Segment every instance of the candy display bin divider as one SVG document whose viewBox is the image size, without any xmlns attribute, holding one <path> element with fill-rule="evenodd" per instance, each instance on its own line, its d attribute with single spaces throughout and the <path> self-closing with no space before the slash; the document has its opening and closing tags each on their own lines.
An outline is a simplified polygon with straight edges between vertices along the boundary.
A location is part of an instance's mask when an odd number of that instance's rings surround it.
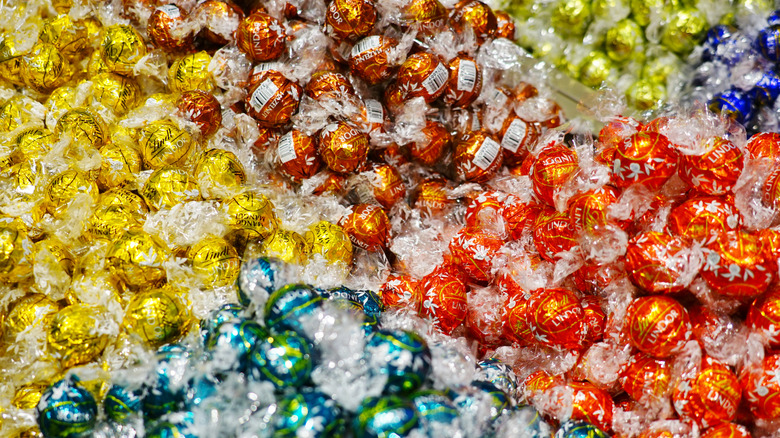
<svg viewBox="0 0 780 438">
<path fill-rule="evenodd" d="M 574 133 L 585 134 L 598 132 L 605 124 L 594 116 L 598 111 L 597 106 L 600 102 L 599 93 L 609 92 L 609 87 L 601 91 L 592 89 L 577 81 L 547 62 L 534 57 L 515 42 L 522 54 L 516 59 L 521 69 L 515 72 L 516 78 L 515 83 L 520 83 L 523 77 L 537 76 L 539 71 L 543 72 L 545 84 L 553 94 L 552 98 L 561 108 L 567 120 L 577 119 L 577 123 L 572 126 Z M 512 74 L 508 70 L 506 74 Z"/>
</svg>

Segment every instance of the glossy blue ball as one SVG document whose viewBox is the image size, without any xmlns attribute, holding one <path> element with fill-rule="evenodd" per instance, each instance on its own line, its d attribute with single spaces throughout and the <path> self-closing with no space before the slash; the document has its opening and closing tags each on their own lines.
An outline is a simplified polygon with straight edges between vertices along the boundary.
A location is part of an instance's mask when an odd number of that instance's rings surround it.
<svg viewBox="0 0 780 438">
<path fill-rule="evenodd" d="M 253 320 L 240 318 L 227 321 L 221 324 L 217 329 L 215 334 L 206 346 L 207 351 L 217 372 L 236 371 L 243 371 L 246 366 L 250 352 L 256 343 L 268 335 L 268 331 Z"/>
<path fill-rule="evenodd" d="M 250 353 L 247 366 L 247 374 L 253 378 L 259 380 L 269 381 L 278 389 L 289 387 L 298 387 L 307 382 L 312 372 L 313 364 L 310 347 L 307 340 L 291 330 L 276 334 L 272 335 L 258 341 Z"/>
<path fill-rule="evenodd" d="M 80 386 L 76 377 L 70 377 L 57 382 L 45 390 L 36 408 L 37 423 L 43 436 L 47 438 L 68 438 L 87 435 L 94 428 L 97 417 L 97 405 L 94 398 L 87 390 Z"/>
<path fill-rule="evenodd" d="M 780 26 L 776 25 L 762 29 L 759 33 L 755 41 L 755 48 L 767 59 L 775 63 L 780 62 Z"/>
<path fill-rule="evenodd" d="M 206 400 L 218 395 L 220 381 L 215 377 L 206 373 L 192 378 L 188 383 L 186 391 L 186 403 L 189 408 L 201 405 Z"/>
<path fill-rule="evenodd" d="M 714 97 L 708 104 L 709 109 L 715 113 L 721 113 L 733 119 L 739 123 L 744 125 L 752 118 L 752 105 L 750 97 L 745 93 L 738 89 L 732 88 Z"/>
<path fill-rule="evenodd" d="M 608 438 L 609 435 L 594 425 L 583 421 L 570 421 L 563 424 L 555 434 L 555 438 Z"/>
<path fill-rule="evenodd" d="M 390 395 L 389 396 L 373 397 L 366 398 L 359 407 L 353 422 L 353 430 L 356 438 L 393 438 L 406 436 L 419 426 L 419 419 L 412 403 L 398 396 Z"/>
<path fill-rule="evenodd" d="M 384 392 L 393 394 L 397 393 L 406 394 L 420 388 L 431 371 L 431 353 L 425 341 L 416 333 L 398 330 L 377 330 L 367 340 L 365 350 L 367 359 L 375 371 L 387 375 L 387 381 Z"/>
<path fill-rule="evenodd" d="M 518 380 L 511 367 L 494 358 L 490 358 L 479 362 L 477 371 L 474 380 L 486 381 L 491 383 L 511 397 L 517 392 Z"/>
<path fill-rule="evenodd" d="M 126 422 L 128 418 L 140 412 L 142 403 L 141 394 L 141 390 L 131 391 L 122 386 L 116 385 L 112 385 L 106 395 L 104 402 L 104 409 L 107 416 L 113 420 L 122 423 Z"/>
<path fill-rule="evenodd" d="M 473 381 L 470 386 L 461 391 L 455 399 L 455 403 L 463 409 L 468 409 L 474 406 L 478 406 L 486 396 L 490 402 L 491 410 L 491 420 L 495 420 L 503 414 L 510 406 L 510 401 L 506 393 L 489 382 L 483 381 Z"/>
<path fill-rule="evenodd" d="M 343 286 L 341 287 L 333 288 L 323 293 L 323 297 L 332 298 L 339 297 L 351 301 L 365 313 L 369 317 L 375 319 L 380 316 L 382 311 L 384 311 L 384 306 L 380 297 L 374 292 L 367 290 L 354 290 Z"/>
<path fill-rule="evenodd" d="M 755 104 L 764 106 L 765 105 L 769 105 L 775 101 L 780 94 L 780 77 L 772 70 L 765 72 L 760 80 L 756 83 L 755 87 L 748 92 L 749 99 L 752 99 Z"/>
<path fill-rule="evenodd" d="M 315 289 L 321 297 L 334 303 L 339 307 L 349 311 L 363 321 L 364 334 L 368 336 L 377 328 L 379 312 L 369 303 L 368 312 L 365 307 L 362 299 L 364 295 L 363 292 L 372 293 L 367 291 L 356 291 L 343 286 L 329 290 Z"/>
<path fill-rule="evenodd" d="M 285 286 L 274 292 L 269 298 L 265 306 L 265 318 L 266 326 L 270 329 L 277 332 L 288 330 L 295 331 L 304 336 L 300 319 L 305 316 L 311 315 L 316 310 L 321 307 L 322 299 L 310 286 L 299 284 L 294 284 Z"/>
<path fill-rule="evenodd" d="M 245 262 L 241 267 L 238 280 L 239 294 L 240 303 L 246 306 L 253 302 L 256 306 L 263 306 L 270 295 L 277 289 L 285 284 L 292 279 L 288 278 L 286 280 L 281 277 L 291 277 L 286 272 L 286 264 L 280 260 L 266 257 L 260 257 Z"/>
<path fill-rule="evenodd" d="M 153 419 L 159 418 L 164 415 L 178 410 L 182 407 L 185 397 L 185 384 L 180 380 L 189 365 L 190 352 L 184 346 L 173 344 L 160 348 L 157 352 L 158 363 L 155 368 L 153 377 L 148 384 L 144 385 L 142 389 L 142 409 L 145 417 Z"/>
<path fill-rule="evenodd" d="M 780 10 L 775 10 L 767 17 L 767 21 L 769 26 L 775 26 L 780 25 Z"/>
<path fill-rule="evenodd" d="M 709 61 L 715 59 L 722 59 L 721 55 L 733 48 L 735 40 L 736 28 L 726 25 L 716 25 L 708 31 L 702 44 L 703 49 L 702 56 L 702 61 Z M 719 49 L 722 45 L 724 47 Z"/>
<path fill-rule="evenodd" d="M 240 305 L 233 303 L 228 303 L 210 312 L 209 315 L 200 322 L 200 331 L 205 345 L 209 344 L 216 333 L 219 326 L 229 320 L 241 318 L 245 311 L 245 309 Z"/>
<path fill-rule="evenodd" d="M 334 400 L 319 391 L 311 390 L 298 393 L 291 393 L 279 402 L 278 409 L 273 421 L 275 438 L 290 438 L 298 436 L 305 436 L 314 438 L 339 437 L 343 435 L 345 428 L 345 422 L 341 410 Z"/>
<path fill-rule="evenodd" d="M 427 427 L 434 423 L 447 424 L 451 424 L 459 417 L 459 412 L 453 402 L 445 392 L 436 390 L 422 390 L 411 395 L 411 400 L 422 424 Z"/>
</svg>

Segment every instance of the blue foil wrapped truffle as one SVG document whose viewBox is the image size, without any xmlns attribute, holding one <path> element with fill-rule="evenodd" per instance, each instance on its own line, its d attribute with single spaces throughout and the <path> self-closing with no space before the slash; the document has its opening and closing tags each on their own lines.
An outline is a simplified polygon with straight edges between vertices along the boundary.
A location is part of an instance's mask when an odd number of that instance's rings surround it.
<svg viewBox="0 0 780 438">
<path fill-rule="evenodd" d="M 97 418 L 97 405 L 93 396 L 79 384 L 78 378 L 71 376 L 55 383 L 45 390 L 36 408 L 37 421 L 41 432 L 46 438 L 74 438 L 88 434 L 95 426 Z"/>
</svg>

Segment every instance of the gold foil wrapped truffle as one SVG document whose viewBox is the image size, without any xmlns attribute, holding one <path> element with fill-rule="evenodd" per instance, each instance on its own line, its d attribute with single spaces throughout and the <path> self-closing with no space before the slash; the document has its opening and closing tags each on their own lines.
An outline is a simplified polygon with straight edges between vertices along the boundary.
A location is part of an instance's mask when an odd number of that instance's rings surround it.
<svg viewBox="0 0 780 438">
<path fill-rule="evenodd" d="M 322 255 L 331 263 L 342 263 L 349 264 L 352 260 L 353 247 L 349 237 L 340 226 L 325 221 L 321 221 L 312 226 L 305 236 L 306 242 L 312 254 L 317 253 Z"/>
<path fill-rule="evenodd" d="M 220 287 L 233 285 L 238 277 L 240 265 L 240 259 L 235 249 L 229 242 L 222 238 L 212 236 L 204 239 L 191 247 L 187 254 L 192 263 L 193 270 L 206 287 Z"/>
<path fill-rule="evenodd" d="M 100 323 L 106 309 L 78 304 L 65 307 L 53 316 L 48 330 L 47 339 L 49 347 L 60 360 L 64 368 L 69 368 L 73 366 L 89 362 L 93 360 L 102 353 L 108 342 L 108 335 L 100 332 Z"/>
<path fill-rule="evenodd" d="M 131 75 L 137 62 L 147 54 L 146 46 L 142 37 L 132 26 L 120 24 L 116 24 L 105 28 L 102 42 L 101 53 L 103 61 L 110 71 L 123 75 Z"/>
<path fill-rule="evenodd" d="M 165 208 L 170 208 L 181 202 L 200 199 L 200 194 L 195 180 L 184 170 L 169 166 L 154 171 L 147 181 L 140 193 L 143 197 L 149 207 L 157 210 Z"/>
<path fill-rule="evenodd" d="M 165 244 L 156 238 L 140 230 L 129 230 L 124 233 L 109 246 L 106 255 L 107 266 L 113 274 L 127 285 L 134 288 L 151 287 L 164 283 L 166 279 L 166 272 L 163 265 L 168 256 Z"/>
<path fill-rule="evenodd" d="M 189 308 L 189 303 L 183 296 L 183 291 L 167 285 L 161 288 L 138 293 L 126 304 L 123 326 L 128 333 L 139 337 L 147 344 L 153 348 L 158 348 L 163 345 L 176 341 L 188 331 L 192 323 L 192 319 Z"/>
</svg>

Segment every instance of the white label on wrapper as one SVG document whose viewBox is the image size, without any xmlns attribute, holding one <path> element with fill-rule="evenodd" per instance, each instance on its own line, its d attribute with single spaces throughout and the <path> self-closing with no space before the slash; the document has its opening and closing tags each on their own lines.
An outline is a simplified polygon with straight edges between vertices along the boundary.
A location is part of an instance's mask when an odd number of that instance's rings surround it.
<svg viewBox="0 0 780 438">
<path fill-rule="evenodd" d="M 355 57 L 362 53 L 376 48 L 381 45 L 381 38 L 378 34 L 364 38 L 353 46 L 351 52 L 351 57 Z"/>
<path fill-rule="evenodd" d="M 267 103 L 277 92 L 278 88 L 270 78 L 264 81 L 256 88 L 251 97 L 250 104 L 256 111 L 261 111 L 262 109 Z"/>
<path fill-rule="evenodd" d="M 428 93 L 432 95 L 437 93 L 446 83 L 449 77 L 449 72 L 448 68 L 441 63 L 439 63 L 432 73 L 422 82 L 423 87 L 424 86 Z"/>
<path fill-rule="evenodd" d="M 156 9 L 163 12 L 167 15 L 172 18 L 176 18 L 180 17 L 181 13 L 179 8 L 175 5 L 171 4 L 166 4 L 168 5 L 162 5 Z"/>
<path fill-rule="evenodd" d="M 474 159 L 474 164 L 483 170 L 486 170 L 494 161 L 497 156 L 501 146 L 496 141 L 489 137 L 486 137 L 483 141 L 480 147 L 475 154 Z"/>
<path fill-rule="evenodd" d="M 527 125 L 523 120 L 516 118 L 511 123 L 507 129 L 505 134 L 502 140 L 501 145 L 503 148 L 515 153 L 526 136 L 527 130 Z"/>
<path fill-rule="evenodd" d="M 380 102 L 376 100 L 370 99 L 366 99 L 365 103 L 367 110 L 367 118 L 370 123 L 384 123 L 384 111 L 382 106 Z"/>
<path fill-rule="evenodd" d="M 476 82 L 477 74 L 476 64 L 472 61 L 468 60 L 461 60 L 459 66 L 457 88 L 458 91 L 464 91 L 471 92 L 474 88 Z"/>
<path fill-rule="evenodd" d="M 286 134 L 279 140 L 278 147 L 278 154 L 282 163 L 286 163 L 293 160 L 297 157 L 295 150 L 292 130 Z"/>
<path fill-rule="evenodd" d="M 257 74 L 270 70 L 278 70 L 278 63 L 276 62 L 261 62 L 263 63 L 258 63 L 253 69 L 253 74 Z"/>
</svg>

